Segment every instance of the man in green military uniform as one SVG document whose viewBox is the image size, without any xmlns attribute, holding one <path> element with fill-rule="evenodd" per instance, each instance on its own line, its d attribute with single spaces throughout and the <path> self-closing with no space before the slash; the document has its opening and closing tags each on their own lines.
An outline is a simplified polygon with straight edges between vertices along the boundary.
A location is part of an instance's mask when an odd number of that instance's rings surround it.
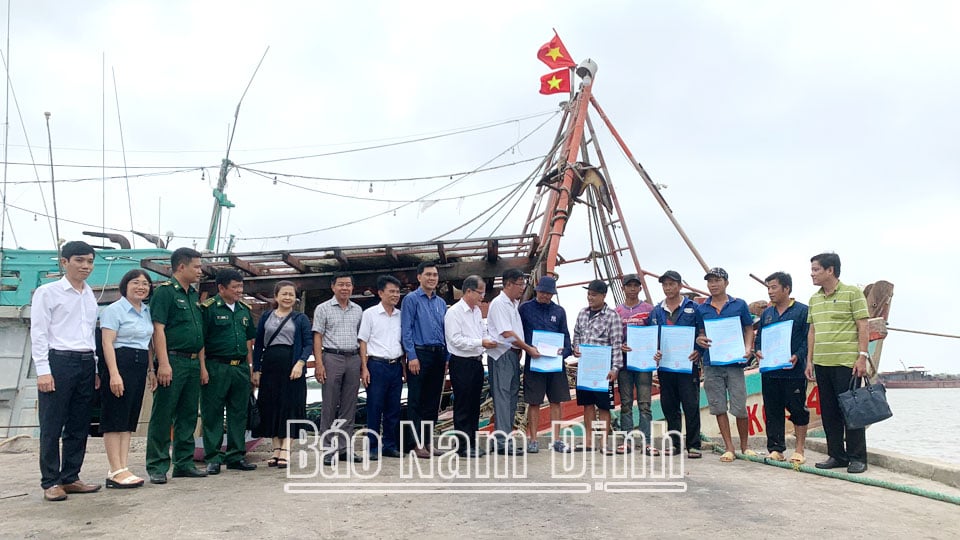
<svg viewBox="0 0 960 540">
<path fill-rule="evenodd" d="M 198 291 L 192 284 L 198 282 L 201 276 L 201 253 L 189 248 L 179 248 L 170 256 L 173 279 L 157 286 L 153 293 L 150 305 L 154 328 L 153 341 L 156 355 L 157 387 L 154 393 L 146 450 L 146 466 L 151 484 L 163 484 L 167 482 L 166 474 L 171 464 L 171 425 L 173 429 L 173 477 L 203 477 L 207 474 L 194 466 L 193 457 L 195 445 L 193 435 L 196 426 L 200 389 L 200 374 L 199 353 L 203 347 L 203 333 Z"/>
<path fill-rule="evenodd" d="M 231 268 L 218 271 L 216 279 L 219 294 L 201 303 L 205 341 L 200 357 L 202 434 L 208 474 L 219 474 L 223 462 L 230 469 L 249 471 L 258 467 L 245 461 L 245 436 L 248 401 L 251 389 L 252 343 L 257 334 L 249 306 L 240 300 L 243 293 L 243 276 Z M 224 432 L 224 409 L 226 409 L 226 452 L 220 450 Z"/>
</svg>

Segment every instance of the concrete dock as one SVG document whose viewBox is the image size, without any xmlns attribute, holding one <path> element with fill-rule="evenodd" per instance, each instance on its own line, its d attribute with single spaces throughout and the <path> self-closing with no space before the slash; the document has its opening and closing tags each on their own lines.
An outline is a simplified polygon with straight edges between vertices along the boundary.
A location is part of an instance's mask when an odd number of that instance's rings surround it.
<svg viewBox="0 0 960 540">
<path fill-rule="evenodd" d="M 33 538 L 99 536 L 110 538 L 209 538 L 246 537 L 297 538 L 437 538 L 490 536 L 572 538 L 657 536 L 667 538 L 831 538 L 955 538 L 960 536 L 960 506 L 915 495 L 739 460 L 725 465 L 707 449 L 702 459 L 668 458 L 663 478 L 632 475 L 630 485 L 648 490 L 619 491 L 612 473 L 569 479 L 556 479 L 556 456 L 548 450 L 527 457 L 523 478 L 477 478 L 474 460 L 463 461 L 451 468 L 464 472 L 464 479 L 403 479 L 400 460 L 387 458 L 374 478 L 347 477 L 349 464 L 337 465 L 343 478 L 288 478 L 284 472 L 264 466 L 271 450 L 263 444 L 247 457 L 261 466 L 255 471 L 242 473 L 225 469 L 219 476 L 197 479 L 171 479 L 167 485 L 149 485 L 133 490 L 105 490 L 55 503 L 42 501 L 35 439 L 23 439 L 0 448 L 0 538 Z M 871 464 L 867 477 L 960 498 L 960 488 Z M 82 476 L 87 482 L 102 482 L 108 467 L 101 440 L 91 438 Z M 135 440 L 131 470 L 144 476 L 143 440 Z M 600 463 L 624 458 L 596 453 L 572 455 Z M 308 452 L 304 467 L 291 470 L 304 475 L 314 468 Z M 807 450 L 808 466 L 824 456 Z M 944 475 L 952 474 L 950 465 L 937 465 Z M 432 458 L 434 462 L 452 465 L 446 458 Z M 889 456 L 877 462 L 893 463 Z"/>
</svg>

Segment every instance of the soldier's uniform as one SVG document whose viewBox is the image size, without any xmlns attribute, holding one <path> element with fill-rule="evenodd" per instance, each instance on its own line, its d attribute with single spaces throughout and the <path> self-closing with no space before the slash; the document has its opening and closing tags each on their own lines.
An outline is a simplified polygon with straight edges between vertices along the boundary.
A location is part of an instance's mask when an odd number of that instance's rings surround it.
<svg viewBox="0 0 960 540">
<path fill-rule="evenodd" d="M 219 463 L 233 464 L 240 462 L 245 456 L 245 436 L 248 401 L 251 390 L 248 340 L 256 338 L 256 329 L 249 306 L 241 301 L 235 302 L 232 311 L 219 294 L 201 303 L 205 340 L 205 364 L 209 377 L 209 382 L 201 387 L 201 415 L 203 422 L 203 439 L 206 464 Z M 226 422 L 227 442 L 225 454 L 221 449 L 224 431 L 224 409 L 226 409 Z"/>
<path fill-rule="evenodd" d="M 154 394 L 146 451 L 146 468 L 150 475 L 166 474 L 170 467 L 171 427 L 173 425 L 173 453 L 172 460 L 174 472 L 194 469 L 193 460 L 195 446 L 193 434 L 196 426 L 200 389 L 200 369 L 198 355 L 203 346 L 203 329 L 199 301 L 199 291 L 191 285 L 186 291 L 176 279 L 162 283 L 155 288 L 149 303 L 153 322 L 164 324 L 167 352 L 173 374 L 170 386 L 158 386 Z"/>
</svg>

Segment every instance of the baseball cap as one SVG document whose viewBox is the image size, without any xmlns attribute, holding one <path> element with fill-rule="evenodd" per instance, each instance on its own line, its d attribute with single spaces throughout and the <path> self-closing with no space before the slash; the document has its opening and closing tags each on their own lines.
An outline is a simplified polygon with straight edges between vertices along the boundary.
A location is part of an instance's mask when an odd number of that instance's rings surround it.
<svg viewBox="0 0 960 540">
<path fill-rule="evenodd" d="M 543 292 L 551 294 L 557 294 L 556 284 L 556 280 L 552 277 L 548 276 L 542 276 L 539 280 L 535 288 L 535 292 Z"/>
<path fill-rule="evenodd" d="M 588 287 L 583 287 L 589 291 L 590 291 L 602 294 L 606 294 L 608 289 L 607 285 L 604 281 L 600 280 L 594 280 L 589 283 Z"/>
<path fill-rule="evenodd" d="M 658 280 L 661 284 L 666 280 L 672 280 L 678 283 L 682 283 L 682 279 L 680 274 L 673 270 L 668 270 L 662 274 Z"/>
<path fill-rule="evenodd" d="M 717 267 L 713 267 L 708 271 L 704 277 L 705 280 L 712 276 L 718 277 L 725 280 L 729 280 L 727 272 L 723 268 Z"/>
<path fill-rule="evenodd" d="M 623 276 L 622 281 L 622 285 L 626 285 L 634 281 L 642 285 L 642 282 L 637 274 L 630 273 L 632 274 L 627 274 Z"/>
</svg>

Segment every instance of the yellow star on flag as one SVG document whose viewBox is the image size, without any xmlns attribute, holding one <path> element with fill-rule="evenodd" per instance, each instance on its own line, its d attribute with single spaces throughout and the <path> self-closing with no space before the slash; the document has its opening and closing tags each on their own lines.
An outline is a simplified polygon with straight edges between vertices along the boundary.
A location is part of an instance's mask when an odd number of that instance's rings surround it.
<svg viewBox="0 0 960 540">
<path fill-rule="evenodd" d="M 560 89 L 560 85 L 563 80 L 558 78 L 554 75 L 551 79 L 547 81 L 548 84 L 550 89 L 555 89 L 559 90 Z"/>
<path fill-rule="evenodd" d="M 560 47 L 553 47 L 555 48 L 550 48 L 546 55 L 547 56 L 551 57 L 551 58 L 554 62 L 556 61 L 558 57 L 563 57 L 563 55 L 560 51 Z"/>
</svg>

